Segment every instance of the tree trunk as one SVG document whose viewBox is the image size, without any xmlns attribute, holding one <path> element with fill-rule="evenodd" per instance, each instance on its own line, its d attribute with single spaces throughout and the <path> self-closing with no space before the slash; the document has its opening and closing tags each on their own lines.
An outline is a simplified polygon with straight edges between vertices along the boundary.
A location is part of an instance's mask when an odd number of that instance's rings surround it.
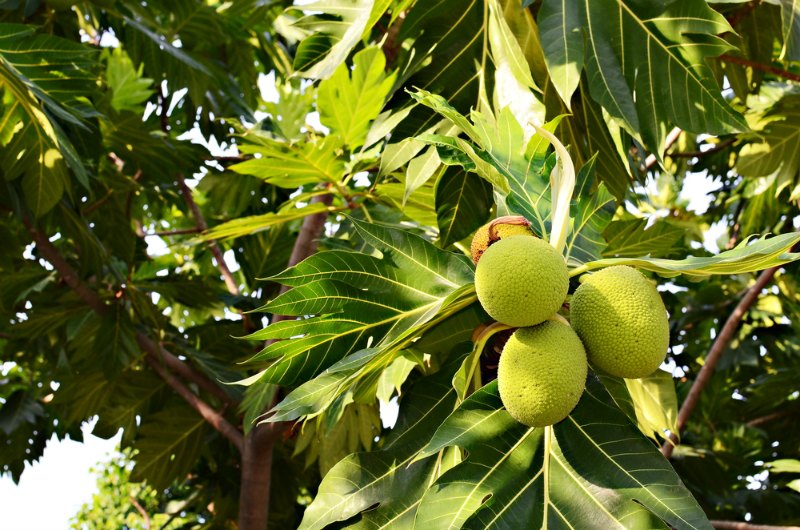
<svg viewBox="0 0 800 530">
<path fill-rule="evenodd" d="M 239 522 L 239 530 L 263 530 L 267 528 L 271 482 L 271 474 L 274 446 L 283 431 L 282 424 L 264 424 L 256 425 L 245 437 L 242 458 Z M 294 246 L 292 254 L 288 263 L 289 268 L 316 252 L 317 241 L 324 229 L 327 218 L 326 211 L 307 217 L 304 221 Z M 328 194 L 315 197 L 311 202 L 331 203 L 332 197 Z M 281 315 L 274 315 L 270 323 L 286 319 Z M 281 293 L 289 289 L 284 286 Z"/>
</svg>

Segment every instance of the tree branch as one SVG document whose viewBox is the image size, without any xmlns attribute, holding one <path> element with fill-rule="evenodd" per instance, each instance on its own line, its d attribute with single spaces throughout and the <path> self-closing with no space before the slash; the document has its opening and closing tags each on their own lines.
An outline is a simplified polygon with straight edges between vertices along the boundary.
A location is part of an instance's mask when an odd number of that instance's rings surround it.
<svg viewBox="0 0 800 530">
<path fill-rule="evenodd" d="M 221 415 L 202 400 L 169 372 L 161 361 L 162 353 L 162 348 L 143 334 L 137 334 L 136 338 L 138 343 L 148 354 L 145 358 L 150 365 L 167 384 L 193 408 L 212 426 L 233 444 L 241 453 L 244 449 L 243 434 Z"/>
<path fill-rule="evenodd" d="M 241 293 L 235 280 L 223 257 L 223 254 L 216 240 L 209 240 L 208 244 L 223 277 L 228 291 L 232 294 L 237 296 Z M 207 231 L 208 226 L 199 208 L 192 195 L 192 191 L 187 185 L 183 176 L 178 174 L 178 183 L 185 200 L 194 217 L 197 229 L 201 232 Z"/>
<path fill-rule="evenodd" d="M 241 433 L 219 414 L 175 378 L 164 366 L 168 366 L 181 375 L 226 402 L 235 405 L 227 394 L 209 379 L 159 346 L 143 333 L 137 331 L 136 340 L 147 354 L 146 359 L 160 376 L 213 426 L 236 445 L 241 452 L 243 446 Z M 67 285 L 74 290 L 83 301 L 97 313 L 102 315 L 108 312 L 109 308 L 95 292 L 81 280 L 77 273 L 43 233 L 33 227 L 27 219 L 22 220 L 32 236 L 40 252 L 53 266 Z"/>
<path fill-rule="evenodd" d="M 257 424 L 245 437 L 242 460 L 240 497 L 239 530 L 263 530 L 267 525 L 269 510 L 273 448 L 278 435 L 284 431 L 288 423 Z M 319 237 L 323 232 L 328 213 L 321 212 L 305 218 L 295 243 L 287 266 L 291 267 L 316 252 Z M 330 194 L 314 196 L 311 202 L 317 202 L 329 205 L 333 199 Z M 282 315 L 273 315 L 270 324 L 289 318 Z M 289 287 L 283 286 L 280 292 L 286 292 Z"/>
<path fill-rule="evenodd" d="M 61 255 L 45 234 L 36 229 L 32 225 L 27 219 L 23 218 L 23 222 L 28 230 L 42 255 L 55 269 L 60 275 L 64 282 L 90 307 L 98 314 L 105 314 L 109 309 L 102 299 L 87 285 L 83 281 L 77 273 Z"/>
<path fill-rule="evenodd" d="M 670 132 L 665 139 L 665 153 L 678 139 L 683 131 L 679 128 L 675 126 Z M 645 160 L 643 170 L 649 169 L 656 163 L 657 159 L 655 154 L 650 154 Z"/>
<path fill-rule="evenodd" d="M 677 158 L 686 158 L 701 157 L 721 150 L 733 144 L 736 139 L 734 136 L 733 138 L 729 138 L 719 143 L 704 151 L 677 152 L 673 153 L 667 153 L 666 156 Z"/>
<path fill-rule="evenodd" d="M 720 60 L 748 67 L 778 76 L 791 81 L 800 82 L 800 74 L 796 74 L 780 68 L 765 64 L 755 62 L 747 59 L 725 54 L 718 56 Z"/>
<path fill-rule="evenodd" d="M 752 427 L 757 427 L 775 420 L 798 413 L 800 411 L 796 408 L 788 408 L 755 418 L 747 422 L 745 426 Z"/>
<path fill-rule="evenodd" d="M 718 530 L 800 530 L 800 527 L 796 526 L 778 526 L 753 524 L 742 522 L 733 521 L 711 520 L 710 522 L 713 527 Z"/>
<path fill-rule="evenodd" d="M 729 345 L 740 322 L 747 311 L 757 299 L 763 289 L 772 279 L 779 267 L 774 267 L 761 272 L 754 285 L 750 287 L 728 318 L 712 346 L 701 369 L 679 411 L 677 426 L 678 432 L 670 434 L 670 439 L 665 442 L 661 449 L 662 453 L 666 458 L 670 458 L 678 441 L 678 434 L 684 429 L 687 422 L 698 402 L 700 395 L 712 377 L 715 368 L 721 356 Z"/>
<path fill-rule="evenodd" d="M 148 233 L 142 232 L 138 235 L 141 237 L 155 236 L 164 237 L 177 236 L 175 235 L 195 234 L 203 232 L 198 228 L 188 228 L 184 229 L 179 229 L 168 231 L 159 231 Z"/>
<path fill-rule="evenodd" d="M 149 515 L 147 512 L 137 500 L 134 496 L 129 496 L 132 504 L 142 517 L 145 530 L 150 530 L 151 526 L 151 523 Z"/>
</svg>

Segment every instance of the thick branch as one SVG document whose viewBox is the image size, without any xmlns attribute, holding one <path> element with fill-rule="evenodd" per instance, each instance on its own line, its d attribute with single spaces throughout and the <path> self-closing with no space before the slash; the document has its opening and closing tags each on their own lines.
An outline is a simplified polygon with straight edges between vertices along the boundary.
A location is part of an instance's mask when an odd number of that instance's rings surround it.
<svg viewBox="0 0 800 530">
<path fill-rule="evenodd" d="M 211 425 L 242 452 L 244 445 L 242 433 L 221 415 L 202 400 L 174 376 L 165 366 L 161 359 L 163 355 L 160 346 L 142 334 L 137 334 L 137 342 L 147 353 L 146 360 L 165 382 L 207 421 Z"/>
<path fill-rule="evenodd" d="M 710 523 L 715 529 L 722 530 L 800 530 L 800 527 L 796 526 L 782 526 L 766 525 L 752 524 L 743 522 L 731 521 L 711 520 Z"/>
<path fill-rule="evenodd" d="M 264 530 L 267 525 L 271 484 L 271 469 L 274 443 L 278 437 L 286 428 L 287 423 L 278 423 L 266 424 L 262 423 L 254 427 L 245 438 L 242 465 L 239 522 L 239 530 Z M 292 251 L 288 266 L 293 266 L 316 252 L 319 237 L 323 232 L 327 218 L 327 212 L 321 212 L 305 218 Z M 328 205 L 333 201 L 330 194 L 313 197 L 312 202 L 318 202 Z M 282 315 L 274 315 L 270 323 L 288 319 Z M 289 288 L 284 286 L 280 292 L 285 292 Z"/>
<path fill-rule="evenodd" d="M 752 61 L 747 59 L 725 54 L 719 56 L 719 59 L 727 62 L 741 65 L 772 74 L 785 79 L 797 82 L 800 82 L 800 74 L 796 74 L 780 68 L 765 64 Z"/>
<path fill-rule="evenodd" d="M 679 411 L 677 427 L 679 432 L 670 434 L 670 440 L 664 443 L 661 450 L 665 457 L 669 458 L 672 454 L 680 432 L 684 429 L 687 422 L 698 402 L 700 395 L 710 380 L 721 356 L 729 345 L 740 322 L 747 311 L 757 299 L 762 290 L 772 279 L 778 267 L 762 270 L 754 285 L 750 287 L 737 306 L 728 318 L 712 346 L 700 371 Z"/>
<path fill-rule="evenodd" d="M 63 280 L 86 304 L 99 314 L 103 314 L 107 312 L 109 308 L 97 294 L 87 285 L 82 280 L 77 273 L 66 261 L 55 247 L 49 240 L 47 236 L 32 226 L 28 220 L 24 218 L 23 222 L 34 240 L 43 257 L 52 265 L 59 274 Z"/>
<path fill-rule="evenodd" d="M 670 132 L 665 139 L 665 146 L 664 151 L 668 150 L 678 139 L 683 131 L 679 128 L 675 126 Z M 656 162 L 657 158 L 655 154 L 650 154 L 645 160 L 643 168 L 645 170 L 650 169 Z"/>
<path fill-rule="evenodd" d="M 187 379 L 222 399 L 227 403 L 231 403 L 230 397 L 210 380 L 159 346 L 141 332 L 137 332 L 136 337 L 138 343 L 148 354 L 147 359 L 161 377 L 171 386 L 210 423 L 242 450 L 242 434 L 226 420 L 176 379 L 164 366 L 168 366 Z M 98 314 L 105 314 L 110 309 L 97 295 L 93 290 L 82 281 L 75 270 L 66 261 L 43 233 L 34 228 L 28 221 L 23 220 L 41 253 L 53 266 L 67 285 Z M 183 390 L 178 391 L 176 384 Z M 234 435 L 230 430 L 236 431 Z"/>
</svg>

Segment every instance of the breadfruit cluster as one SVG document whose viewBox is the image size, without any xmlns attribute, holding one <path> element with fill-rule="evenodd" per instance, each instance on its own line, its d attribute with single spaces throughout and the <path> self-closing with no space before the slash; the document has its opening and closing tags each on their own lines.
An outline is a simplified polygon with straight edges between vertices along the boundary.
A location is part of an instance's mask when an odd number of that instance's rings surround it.
<svg viewBox="0 0 800 530">
<path fill-rule="evenodd" d="M 570 300 L 570 322 L 557 314 L 567 297 L 569 274 L 564 258 L 548 243 L 532 235 L 527 225 L 516 218 L 500 218 L 514 220 L 512 224 L 490 223 L 477 232 L 472 246 L 473 258 L 476 262 L 475 287 L 478 300 L 489 315 L 498 322 L 517 328 L 505 344 L 498 365 L 498 385 L 500 396 L 509 414 L 521 423 L 533 427 L 552 425 L 564 419 L 577 404 L 584 390 L 589 364 L 611 375 L 628 378 L 644 377 L 655 371 L 665 359 L 669 338 L 669 328 L 666 310 L 654 285 L 637 270 L 627 266 L 610 267 L 587 276 Z"/>
</svg>

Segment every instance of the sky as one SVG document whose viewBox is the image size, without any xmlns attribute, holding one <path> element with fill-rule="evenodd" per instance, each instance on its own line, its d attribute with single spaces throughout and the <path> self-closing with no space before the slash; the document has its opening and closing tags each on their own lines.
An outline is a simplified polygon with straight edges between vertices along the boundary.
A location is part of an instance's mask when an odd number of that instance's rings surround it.
<svg viewBox="0 0 800 530">
<path fill-rule="evenodd" d="M 108 461 L 119 443 L 119 435 L 107 441 L 90 435 L 93 424 L 84 423 L 83 430 L 85 442 L 81 443 L 70 440 L 56 441 L 54 437 L 48 442 L 42 458 L 32 465 L 26 465 L 19 484 L 15 485 L 9 476 L 0 476 L 0 530 L 65 530 L 69 528 L 69 521 L 84 503 L 90 502 L 96 490 L 96 477 L 90 470 L 100 461 Z"/>
</svg>

